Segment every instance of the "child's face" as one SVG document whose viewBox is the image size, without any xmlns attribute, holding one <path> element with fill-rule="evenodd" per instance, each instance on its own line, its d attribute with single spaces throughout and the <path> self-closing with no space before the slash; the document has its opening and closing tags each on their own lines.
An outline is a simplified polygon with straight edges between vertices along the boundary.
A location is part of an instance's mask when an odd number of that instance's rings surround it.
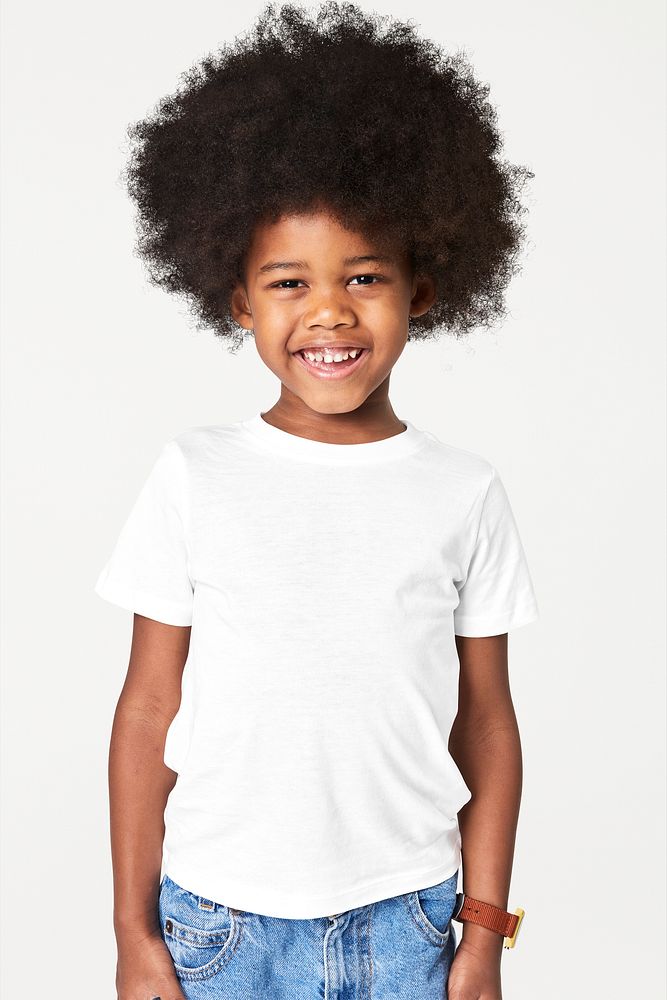
<svg viewBox="0 0 667 1000">
<path fill-rule="evenodd" d="M 364 236 L 345 230 L 330 215 L 321 213 L 282 217 L 278 223 L 257 226 L 246 259 L 245 285 L 238 284 L 231 295 L 231 310 L 236 322 L 253 332 L 259 356 L 282 383 L 281 398 L 324 414 L 347 413 L 360 407 L 370 396 L 375 404 L 388 396 L 389 375 L 407 342 L 409 316 L 425 313 L 436 298 L 432 280 L 412 276 L 407 254 L 392 254 L 389 260 L 354 260 L 350 258 L 381 255 Z M 308 363 L 300 353 L 305 347 L 316 353 L 317 348 L 362 348 L 355 360 Z"/>
</svg>

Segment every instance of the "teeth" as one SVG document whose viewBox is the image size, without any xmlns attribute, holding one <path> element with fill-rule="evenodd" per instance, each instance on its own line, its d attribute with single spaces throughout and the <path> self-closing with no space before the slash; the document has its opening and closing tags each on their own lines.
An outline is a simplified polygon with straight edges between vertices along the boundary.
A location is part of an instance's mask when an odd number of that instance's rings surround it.
<svg viewBox="0 0 667 1000">
<path fill-rule="evenodd" d="M 337 352 L 334 354 L 317 351 L 313 352 L 309 351 L 303 351 L 304 356 L 310 360 L 320 362 L 324 361 L 325 363 L 338 362 L 350 358 L 354 359 L 361 353 L 361 349 L 355 349 L 348 352 Z"/>
</svg>

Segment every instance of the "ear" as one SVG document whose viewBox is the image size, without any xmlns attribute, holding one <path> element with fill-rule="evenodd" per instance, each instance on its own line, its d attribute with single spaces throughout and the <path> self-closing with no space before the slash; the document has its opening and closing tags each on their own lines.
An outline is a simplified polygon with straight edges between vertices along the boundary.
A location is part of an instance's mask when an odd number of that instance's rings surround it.
<svg viewBox="0 0 667 1000">
<path fill-rule="evenodd" d="M 435 283 L 432 278 L 427 275 L 417 275 L 413 280 L 413 293 L 410 305 L 409 315 L 414 316 L 424 315 L 435 301 L 437 296 Z"/>
<path fill-rule="evenodd" d="M 245 288 L 241 282 L 238 282 L 234 285 L 230 299 L 230 311 L 235 321 L 244 328 L 252 331 L 254 323 L 251 309 Z"/>
</svg>

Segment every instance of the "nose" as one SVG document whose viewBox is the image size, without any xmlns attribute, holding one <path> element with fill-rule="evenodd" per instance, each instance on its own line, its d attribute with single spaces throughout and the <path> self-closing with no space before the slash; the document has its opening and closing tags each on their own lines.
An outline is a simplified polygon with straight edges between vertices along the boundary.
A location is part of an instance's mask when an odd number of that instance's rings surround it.
<svg viewBox="0 0 667 1000">
<path fill-rule="evenodd" d="M 305 326 L 309 327 L 320 326 L 327 329 L 332 329 L 339 325 L 351 326 L 355 324 L 356 317 L 349 300 L 345 298 L 345 292 L 330 289 L 315 293 L 310 299 L 306 313 L 303 319 Z"/>
</svg>

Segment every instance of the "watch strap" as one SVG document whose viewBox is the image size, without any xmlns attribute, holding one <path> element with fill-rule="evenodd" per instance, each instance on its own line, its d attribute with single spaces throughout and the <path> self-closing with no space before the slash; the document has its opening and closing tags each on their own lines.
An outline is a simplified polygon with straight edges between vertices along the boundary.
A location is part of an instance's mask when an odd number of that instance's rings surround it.
<svg viewBox="0 0 667 1000">
<path fill-rule="evenodd" d="M 509 940 L 505 942 L 505 947 L 513 947 L 519 927 L 525 911 L 518 907 L 514 914 L 501 908 L 462 893 L 457 893 L 457 906 L 451 919 L 462 921 L 468 921 L 485 927 L 502 935 Z"/>
</svg>

